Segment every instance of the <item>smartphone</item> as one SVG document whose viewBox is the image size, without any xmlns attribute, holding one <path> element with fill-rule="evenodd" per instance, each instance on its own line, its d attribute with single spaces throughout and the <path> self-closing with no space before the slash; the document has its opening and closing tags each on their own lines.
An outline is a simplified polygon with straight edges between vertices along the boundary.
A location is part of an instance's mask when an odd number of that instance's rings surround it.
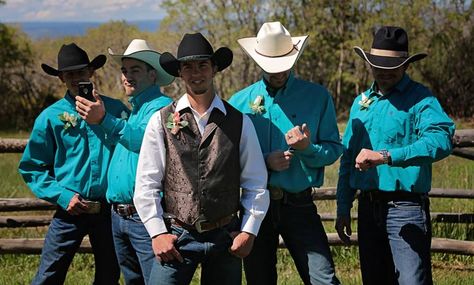
<svg viewBox="0 0 474 285">
<path fill-rule="evenodd" d="M 92 93 L 93 91 L 93 84 L 90 82 L 79 82 L 78 85 L 78 96 L 80 96 L 90 101 L 95 102 L 95 99 Z"/>
<path fill-rule="evenodd" d="M 100 210 L 101 206 L 100 202 L 96 201 L 92 201 L 83 199 L 82 202 L 88 205 L 88 208 L 87 213 L 90 214 L 96 214 L 100 213 Z"/>
</svg>

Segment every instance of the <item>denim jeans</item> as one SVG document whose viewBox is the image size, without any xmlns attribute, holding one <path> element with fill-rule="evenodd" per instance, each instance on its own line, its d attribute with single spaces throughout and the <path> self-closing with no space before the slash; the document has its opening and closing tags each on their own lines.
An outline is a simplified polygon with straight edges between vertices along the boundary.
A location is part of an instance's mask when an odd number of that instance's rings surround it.
<svg viewBox="0 0 474 285">
<path fill-rule="evenodd" d="M 247 284 L 252 285 L 264 285 L 277 284 L 277 273 L 276 269 L 277 259 L 276 253 L 279 242 L 279 234 L 281 235 L 294 261 L 299 274 L 304 284 L 339 284 L 339 281 L 335 275 L 335 269 L 330 251 L 326 234 L 316 207 L 310 195 L 303 201 L 294 201 L 297 203 L 285 202 L 282 200 L 271 200 L 270 207 L 260 229 L 251 252 L 244 260 L 244 267 L 246 276 Z"/>
<path fill-rule="evenodd" d="M 420 201 L 372 201 L 366 198 L 359 198 L 358 221 L 358 230 L 359 250 L 363 284 L 378 284 L 425 285 L 432 284 L 430 248 L 431 244 L 431 227 L 428 196 L 421 196 Z"/>
<path fill-rule="evenodd" d="M 198 265 L 201 264 L 201 284 L 217 284 L 240 285 L 242 281 L 242 264 L 241 259 L 230 254 L 228 250 L 232 244 L 232 239 L 228 233 L 240 230 L 240 222 L 236 217 L 230 224 L 224 227 L 201 233 L 186 230 L 178 226 L 171 225 L 171 233 L 177 235 L 178 239 L 175 246 L 180 253 L 184 260 L 183 264 L 177 261 L 159 263 L 156 258 L 152 269 L 150 280 L 150 284 L 177 285 L 189 284 L 192 279 Z"/>
<path fill-rule="evenodd" d="M 108 207 L 102 207 L 101 213 L 97 214 L 83 214 L 75 216 L 69 214 L 64 210 L 58 209 L 53 218 L 46 235 L 38 271 L 31 284 L 63 284 L 70 264 L 84 237 L 88 233 L 95 260 L 95 268 L 94 285 L 102 284 L 107 285 L 114 284 L 118 284 L 120 273 L 114 249 L 111 230 L 110 211 Z"/>
<path fill-rule="evenodd" d="M 137 213 L 135 213 L 129 217 L 122 217 L 113 210 L 112 211 L 112 230 L 115 248 L 120 267 L 127 285 L 132 284 L 148 284 L 148 282 L 152 266 L 155 258 L 151 243 L 151 239 L 144 225 L 141 221 Z"/>
</svg>

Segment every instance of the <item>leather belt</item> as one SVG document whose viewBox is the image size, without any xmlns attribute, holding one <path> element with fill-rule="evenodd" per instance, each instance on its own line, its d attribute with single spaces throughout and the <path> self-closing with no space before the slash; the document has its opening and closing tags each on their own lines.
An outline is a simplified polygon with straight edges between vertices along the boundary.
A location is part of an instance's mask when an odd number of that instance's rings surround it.
<svg viewBox="0 0 474 285">
<path fill-rule="evenodd" d="M 199 233 L 201 233 L 219 228 L 221 228 L 229 224 L 236 215 L 237 214 L 232 214 L 227 216 L 226 216 L 215 221 L 199 221 L 199 220 L 192 225 L 186 223 L 178 219 L 174 218 L 168 219 L 171 223 L 184 229 L 190 231 L 195 231 Z"/>
<path fill-rule="evenodd" d="M 361 191 L 359 197 L 363 199 L 367 199 L 372 202 L 377 201 L 381 202 L 398 201 L 404 201 L 421 202 L 423 197 L 427 195 L 424 193 L 418 193 L 403 191 L 386 191 L 376 190 L 374 191 Z"/>
<path fill-rule="evenodd" d="M 294 192 L 289 192 L 284 189 L 280 187 L 269 185 L 268 184 L 268 188 L 270 192 L 270 198 L 273 200 L 279 200 L 283 199 L 284 201 L 298 199 L 304 199 L 310 197 L 312 198 L 312 188 L 310 187 L 300 192 L 292 193 Z"/>
<path fill-rule="evenodd" d="M 136 213 L 137 212 L 136 209 L 133 204 L 113 204 L 112 207 L 115 212 L 119 215 L 123 217 L 129 217 Z"/>
</svg>

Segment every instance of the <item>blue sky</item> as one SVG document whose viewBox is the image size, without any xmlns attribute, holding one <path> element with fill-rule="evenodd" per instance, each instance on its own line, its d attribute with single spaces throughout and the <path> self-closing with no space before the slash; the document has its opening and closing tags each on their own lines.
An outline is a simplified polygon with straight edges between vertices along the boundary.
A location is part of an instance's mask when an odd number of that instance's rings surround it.
<svg viewBox="0 0 474 285">
<path fill-rule="evenodd" d="M 139 20 L 160 19 L 164 17 L 164 12 L 160 6 L 161 0 L 6 0 L 6 4 L 0 6 L 0 22 L 50 21 L 94 21 L 105 22 L 111 20 L 125 20 L 132 21 Z"/>
</svg>

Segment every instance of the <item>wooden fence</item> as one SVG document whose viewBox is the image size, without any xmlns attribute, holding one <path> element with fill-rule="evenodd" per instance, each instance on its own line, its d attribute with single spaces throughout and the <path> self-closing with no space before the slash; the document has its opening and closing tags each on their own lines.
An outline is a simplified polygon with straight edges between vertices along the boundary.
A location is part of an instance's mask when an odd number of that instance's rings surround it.
<svg viewBox="0 0 474 285">
<path fill-rule="evenodd" d="M 52 219 L 51 215 L 25 215 L 24 212 L 35 211 L 42 211 L 55 210 L 55 206 L 45 201 L 33 198 L 18 198 L 14 199 L 0 198 L 0 212 L 4 213 L 11 212 L 22 212 L 22 215 L 0 215 L 0 228 L 36 227 L 48 225 Z M 31 239 L 19 238 L 13 239 L 0 239 L 0 254 L 12 253 L 15 254 L 40 254 L 44 243 L 44 239 L 40 238 Z M 474 241 L 464 241 L 452 239 L 433 237 L 431 248 L 432 252 L 437 252 L 467 255 L 474 255 Z M 453 155 L 473 160 L 474 158 L 474 130 L 457 130 L 453 140 L 454 148 Z M 455 223 L 473 223 L 474 219 L 474 213 L 431 213 L 431 219 L 436 222 Z M 474 199 L 474 190 L 452 189 L 445 189 L 433 188 L 429 194 L 430 198 L 451 198 Z M 0 153 L 20 153 L 24 150 L 27 140 L 21 139 L 0 139 Z M 313 198 L 316 200 L 331 200 L 335 199 L 336 188 L 321 188 L 313 190 Z M 328 238 L 330 246 L 341 246 L 345 245 L 335 233 L 329 233 Z M 91 247 L 88 239 L 85 239 L 80 247 L 79 252 L 87 253 L 91 253 Z M 323 221 L 335 221 L 335 214 L 326 213 L 320 213 L 321 217 Z M 357 234 L 352 234 L 351 239 L 351 245 L 357 245 Z M 283 241 L 280 241 L 280 246 L 284 247 Z M 353 219 L 357 219 L 356 215 Z"/>
</svg>

